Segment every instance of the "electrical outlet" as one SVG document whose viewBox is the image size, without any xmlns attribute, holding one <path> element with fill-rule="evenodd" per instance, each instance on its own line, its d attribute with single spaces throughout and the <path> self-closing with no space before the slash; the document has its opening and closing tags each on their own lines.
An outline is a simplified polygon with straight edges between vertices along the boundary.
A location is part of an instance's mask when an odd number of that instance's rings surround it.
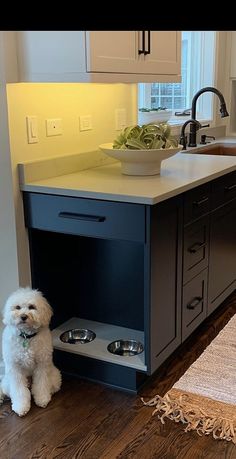
<svg viewBox="0 0 236 459">
<path fill-rule="evenodd" d="M 27 129 L 27 133 L 28 143 L 37 143 L 39 142 L 38 135 L 38 120 L 36 116 L 27 116 L 26 119 Z"/>
<path fill-rule="evenodd" d="M 58 118 L 59 119 L 47 119 L 46 122 L 46 135 L 49 136 L 53 136 L 62 135 L 62 119 Z"/>
<path fill-rule="evenodd" d="M 92 116 L 90 115 L 84 115 L 79 117 L 80 123 L 80 131 L 83 131 L 92 130 Z"/>
<path fill-rule="evenodd" d="M 126 128 L 127 122 L 127 116 L 126 109 L 122 108 L 124 109 L 116 109 L 115 112 L 115 120 L 116 130 L 122 130 L 125 126 Z"/>
</svg>

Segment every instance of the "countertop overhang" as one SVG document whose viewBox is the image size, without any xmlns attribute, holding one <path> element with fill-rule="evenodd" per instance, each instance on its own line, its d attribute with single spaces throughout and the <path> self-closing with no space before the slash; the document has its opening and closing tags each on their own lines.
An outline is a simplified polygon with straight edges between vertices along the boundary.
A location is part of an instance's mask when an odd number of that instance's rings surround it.
<svg viewBox="0 0 236 459">
<path fill-rule="evenodd" d="M 36 161 L 27 162 L 19 164 L 20 186 L 21 191 L 85 198 L 144 204 L 152 205 L 168 199 L 221 176 L 236 170 L 236 156 L 222 156 L 195 154 L 190 152 L 180 153 L 162 162 L 160 175 L 148 176 L 129 176 L 121 174 L 121 163 L 105 157 L 99 152 L 93 152 L 93 162 L 90 153 L 79 154 L 67 157 L 60 157 Z M 213 143 L 236 143 L 236 138 L 219 139 Z M 72 157 L 74 166 L 69 165 Z M 43 170 L 47 171 L 44 178 Z M 55 168 L 55 162 L 60 166 Z M 66 165 L 63 170 L 62 162 Z M 41 172 L 37 174 L 37 167 Z M 80 164 L 81 160 L 83 164 L 81 169 Z M 86 164 L 86 154 L 88 159 Z"/>
</svg>

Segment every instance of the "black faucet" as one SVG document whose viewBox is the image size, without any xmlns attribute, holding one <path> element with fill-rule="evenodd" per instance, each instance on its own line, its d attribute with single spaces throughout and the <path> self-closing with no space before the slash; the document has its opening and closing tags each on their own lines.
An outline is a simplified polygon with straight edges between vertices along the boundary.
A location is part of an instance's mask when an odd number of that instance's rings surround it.
<svg viewBox="0 0 236 459">
<path fill-rule="evenodd" d="M 183 144 L 183 150 L 186 150 L 187 138 L 187 136 L 185 134 L 185 129 L 188 124 L 191 123 L 196 127 L 196 130 L 201 128 L 202 127 L 199 121 L 191 118 L 191 119 L 188 120 L 182 125 L 181 130 L 179 142 L 182 146 Z"/>
<path fill-rule="evenodd" d="M 224 98 L 221 92 L 217 89 L 213 87 L 205 87 L 198 91 L 195 95 L 192 100 L 192 107 L 191 112 L 192 120 L 196 121 L 196 106 L 197 100 L 200 95 L 205 92 L 212 92 L 216 94 L 219 97 L 220 101 L 220 108 L 221 118 L 229 116 Z M 189 142 L 188 146 L 191 147 L 195 147 L 197 146 L 196 141 L 196 133 L 197 129 L 196 127 L 196 123 L 191 122 L 190 127 Z"/>
</svg>

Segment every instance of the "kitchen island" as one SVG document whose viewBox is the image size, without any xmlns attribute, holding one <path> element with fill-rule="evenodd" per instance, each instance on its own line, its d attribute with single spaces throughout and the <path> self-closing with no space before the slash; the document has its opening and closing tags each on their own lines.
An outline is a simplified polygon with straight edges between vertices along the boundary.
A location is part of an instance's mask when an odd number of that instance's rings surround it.
<svg viewBox="0 0 236 459">
<path fill-rule="evenodd" d="M 23 193 L 26 225 L 28 229 L 31 261 L 32 286 L 41 289 L 54 308 L 54 319 L 52 323 L 56 363 L 65 371 L 135 392 L 172 353 L 236 287 L 236 157 L 201 155 L 189 153 L 179 153 L 163 162 L 160 175 L 145 177 L 125 176 L 120 174 L 120 163 L 107 159 L 98 151 L 93 162 L 88 160 L 90 167 L 86 169 L 86 155 L 65 157 L 25 163 L 19 166 L 21 187 Z M 120 339 L 140 341 L 145 348 L 142 353 L 132 356 L 111 354 L 107 349 L 108 343 Z M 59 337 L 65 330 L 82 327 L 92 329 L 96 334 L 94 341 L 86 344 L 63 343 Z"/>
</svg>

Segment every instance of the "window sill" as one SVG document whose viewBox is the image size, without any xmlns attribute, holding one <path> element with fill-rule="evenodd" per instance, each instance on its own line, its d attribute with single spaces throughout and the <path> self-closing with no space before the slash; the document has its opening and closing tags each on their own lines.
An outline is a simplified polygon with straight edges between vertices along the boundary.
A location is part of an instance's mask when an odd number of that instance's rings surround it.
<svg viewBox="0 0 236 459">
<path fill-rule="evenodd" d="M 165 122 L 171 125 L 176 126 L 182 126 L 187 120 L 191 119 L 191 116 L 176 116 L 172 115 L 167 121 L 162 121 L 160 122 Z M 199 114 L 199 116 L 197 116 L 197 120 L 202 123 L 209 123 L 213 121 L 203 117 Z M 148 117 L 147 116 L 147 121 L 145 121 L 146 123 L 147 124 L 150 122 Z M 140 125 L 140 119 L 138 116 L 138 122 Z M 141 117 L 145 120 L 145 115 L 144 115 Z"/>
<path fill-rule="evenodd" d="M 191 118 L 190 114 L 189 116 L 173 116 L 167 121 L 166 121 L 171 127 L 171 134 L 175 136 L 179 136 L 180 134 L 182 125 Z M 202 125 L 210 124 L 214 121 L 211 119 L 209 121 L 209 119 L 202 117 L 201 117 L 200 113 L 198 117 L 197 115 L 197 119 Z M 189 124 L 186 128 L 186 132 L 189 132 Z M 148 120 L 147 123 L 148 125 Z"/>
</svg>

